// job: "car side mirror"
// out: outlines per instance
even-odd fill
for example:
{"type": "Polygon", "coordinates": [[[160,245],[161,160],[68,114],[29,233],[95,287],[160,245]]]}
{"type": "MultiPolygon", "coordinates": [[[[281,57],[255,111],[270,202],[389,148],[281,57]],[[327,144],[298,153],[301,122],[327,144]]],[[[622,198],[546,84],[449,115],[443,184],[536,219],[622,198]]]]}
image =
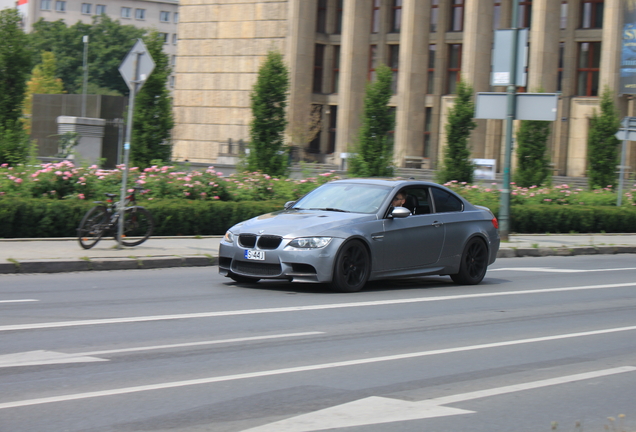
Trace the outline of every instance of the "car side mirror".
{"type": "Polygon", "coordinates": [[[295,201],[289,201],[284,204],[284,209],[288,209],[294,205],[295,203],[295,201]]]}
{"type": "Polygon", "coordinates": [[[392,212],[391,211],[390,217],[395,218],[405,218],[411,215],[411,213],[409,209],[404,207],[395,207],[392,212]]]}

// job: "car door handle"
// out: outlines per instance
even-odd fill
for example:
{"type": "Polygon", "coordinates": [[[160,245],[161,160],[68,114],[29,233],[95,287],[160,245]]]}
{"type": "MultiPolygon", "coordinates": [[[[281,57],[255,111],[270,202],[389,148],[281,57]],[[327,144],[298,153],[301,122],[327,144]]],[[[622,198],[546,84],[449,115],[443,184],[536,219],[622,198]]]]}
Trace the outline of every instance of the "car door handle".
{"type": "Polygon", "coordinates": [[[379,240],[377,241],[383,240],[384,236],[385,235],[373,235],[371,236],[372,240],[379,240]]]}
{"type": "Polygon", "coordinates": [[[443,223],[438,221],[435,221],[431,224],[434,226],[439,228],[439,227],[443,225],[443,223]]]}

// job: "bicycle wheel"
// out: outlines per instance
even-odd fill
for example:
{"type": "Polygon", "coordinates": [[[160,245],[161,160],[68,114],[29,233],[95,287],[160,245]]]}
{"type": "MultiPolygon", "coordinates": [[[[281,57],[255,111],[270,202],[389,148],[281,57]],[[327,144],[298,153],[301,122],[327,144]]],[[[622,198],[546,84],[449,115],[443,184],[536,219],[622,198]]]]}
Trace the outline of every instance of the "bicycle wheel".
{"type": "Polygon", "coordinates": [[[78,240],[82,248],[87,249],[91,248],[101,239],[108,224],[108,215],[106,207],[102,206],[95,206],[88,211],[83,218],[77,230],[78,234],[78,240]]]}
{"type": "MultiPolygon", "coordinates": [[[[125,208],[124,217],[123,235],[121,243],[125,246],[136,246],[142,243],[150,237],[154,224],[152,217],[148,210],[140,206],[134,206],[125,208]]],[[[115,227],[115,238],[119,241],[119,234],[118,227],[115,227]]]]}

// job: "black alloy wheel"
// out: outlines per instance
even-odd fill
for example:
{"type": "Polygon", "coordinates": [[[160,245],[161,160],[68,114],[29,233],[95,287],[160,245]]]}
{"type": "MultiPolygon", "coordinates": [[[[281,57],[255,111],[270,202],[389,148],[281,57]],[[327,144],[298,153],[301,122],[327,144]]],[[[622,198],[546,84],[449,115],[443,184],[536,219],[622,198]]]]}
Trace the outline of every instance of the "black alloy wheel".
{"type": "Polygon", "coordinates": [[[366,283],[370,274],[371,261],[369,253],[363,243],[358,240],[353,240],[346,243],[339,251],[335,261],[335,266],[331,288],[336,291],[343,292],[353,292],[360,291],[366,283]]]}
{"type": "Polygon", "coordinates": [[[473,238],[467,244],[461,258],[460,268],[457,274],[450,275],[454,282],[463,285],[472,285],[479,284],[485,276],[488,264],[488,250],[483,240],[479,238],[473,238]]]}

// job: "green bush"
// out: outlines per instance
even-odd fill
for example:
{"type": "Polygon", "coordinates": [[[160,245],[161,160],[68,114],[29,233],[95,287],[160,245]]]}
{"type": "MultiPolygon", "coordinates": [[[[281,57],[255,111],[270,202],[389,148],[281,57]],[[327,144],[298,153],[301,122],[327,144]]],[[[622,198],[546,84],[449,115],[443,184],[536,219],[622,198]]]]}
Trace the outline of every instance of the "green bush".
{"type": "Polygon", "coordinates": [[[630,207],[585,206],[555,206],[533,205],[517,205],[511,207],[511,222],[512,232],[521,233],[597,233],[601,232],[614,233],[625,233],[636,232],[636,208],[630,207]]]}

